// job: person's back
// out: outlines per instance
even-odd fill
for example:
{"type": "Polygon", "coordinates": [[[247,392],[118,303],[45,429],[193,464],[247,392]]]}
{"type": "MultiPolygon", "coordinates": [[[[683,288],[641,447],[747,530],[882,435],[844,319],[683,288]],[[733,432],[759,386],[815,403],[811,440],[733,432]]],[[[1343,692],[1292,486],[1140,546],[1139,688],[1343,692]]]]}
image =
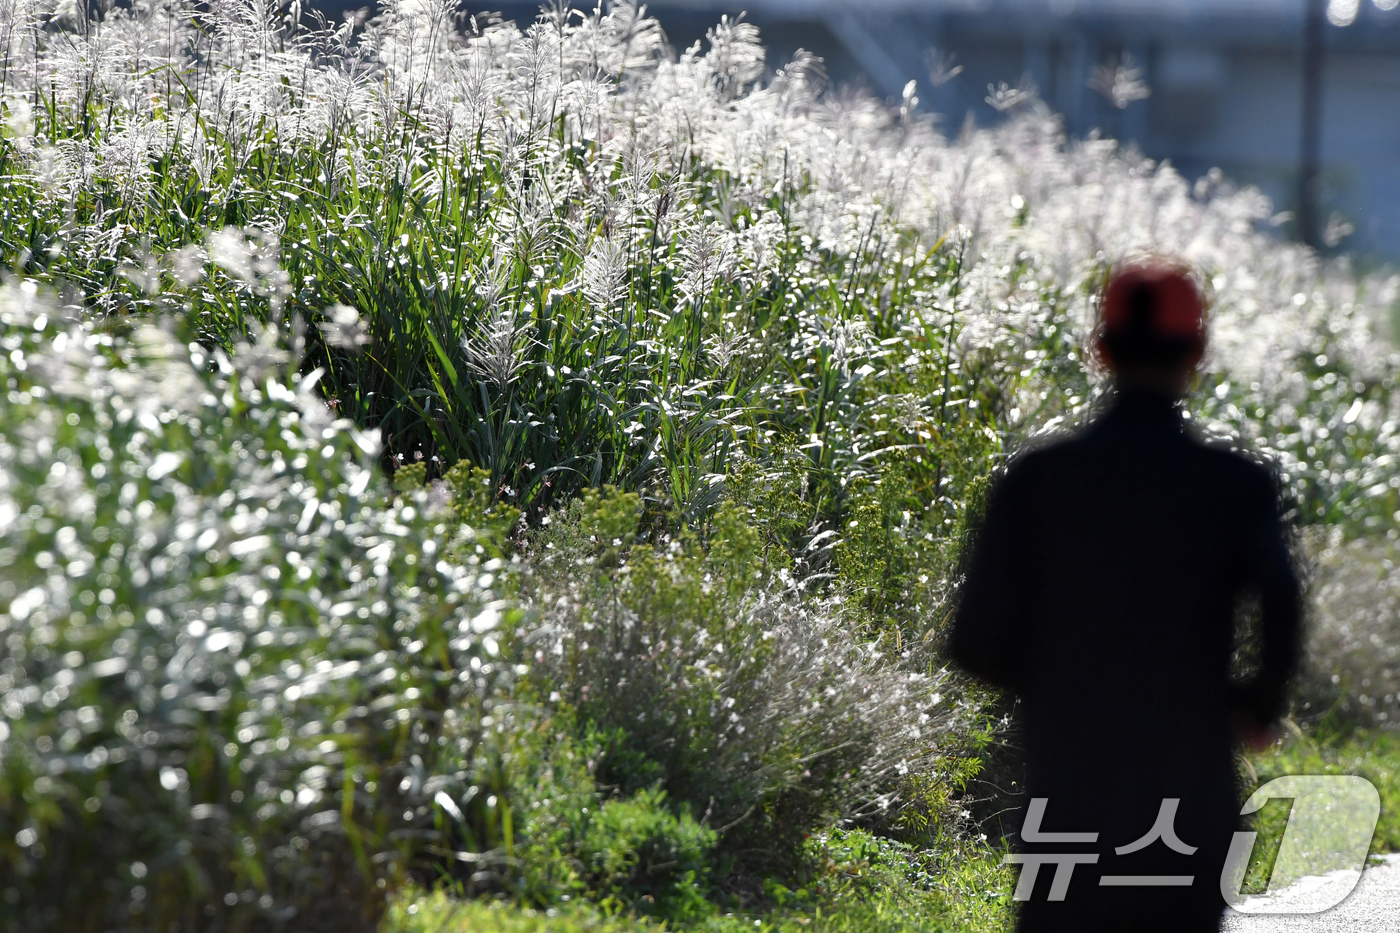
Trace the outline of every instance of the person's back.
{"type": "Polygon", "coordinates": [[[1240,723],[1262,726],[1280,715],[1286,678],[1295,660],[1298,591],[1279,517],[1274,484],[1266,469],[1234,453],[1206,446],[1189,431],[1171,393],[1154,387],[1123,390],[1105,414],[1076,435],[1018,457],[995,488],[966,577],[950,642],[951,655],[970,671],[1023,697],[1029,798],[1037,802],[1026,815],[1021,857],[1078,853],[1082,858],[1063,875],[1069,887],[1056,892],[1054,859],[1030,892],[1022,875],[1023,929],[1214,929],[1221,911],[1219,877],[1238,810],[1233,773],[1231,729],[1240,723]],[[1266,627],[1261,672],[1249,688],[1232,687],[1229,677],[1236,605],[1251,589],[1261,596],[1266,627]],[[1063,833],[1097,835],[1066,842],[1063,833]]]}

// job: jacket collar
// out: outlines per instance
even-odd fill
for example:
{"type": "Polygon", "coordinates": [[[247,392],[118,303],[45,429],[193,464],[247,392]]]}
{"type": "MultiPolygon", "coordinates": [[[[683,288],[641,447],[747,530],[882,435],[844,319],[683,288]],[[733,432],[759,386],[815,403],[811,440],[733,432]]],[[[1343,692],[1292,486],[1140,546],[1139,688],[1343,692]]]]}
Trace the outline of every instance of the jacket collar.
{"type": "Polygon", "coordinates": [[[1117,391],[1104,415],[1107,422],[1159,427],[1170,427],[1182,432],[1186,426],[1181,401],[1154,392],[1139,390],[1117,391]]]}

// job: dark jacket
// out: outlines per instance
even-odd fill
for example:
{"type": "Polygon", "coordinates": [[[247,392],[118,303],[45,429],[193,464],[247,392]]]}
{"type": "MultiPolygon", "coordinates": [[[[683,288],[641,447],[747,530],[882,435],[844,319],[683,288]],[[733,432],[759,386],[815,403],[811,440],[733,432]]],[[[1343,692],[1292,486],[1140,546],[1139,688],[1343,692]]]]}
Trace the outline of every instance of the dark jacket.
{"type": "Polygon", "coordinates": [[[1070,900],[1098,897],[1097,875],[1132,871],[1201,872],[1191,895],[1219,905],[1218,873],[1239,809],[1233,769],[1231,719],[1244,712],[1266,725],[1284,713],[1286,685],[1298,659],[1300,593],[1282,523],[1277,486],[1267,469],[1238,454],[1208,446],[1193,436],[1178,408],[1159,396],[1137,394],[1120,396],[1106,413],[1074,436],[1018,456],[995,486],[973,549],[950,639],[951,657],[978,677],[1021,696],[1025,720],[1028,795],[1049,798],[1041,831],[1100,832],[1099,843],[1077,849],[1101,854],[1100,865],[1075,871],[1070,900]],[[1262,648],[1258,672],[1245,684],[1232,683],[1230,673],[1237,605],[1252,591],[1262,604],[1262,648]],[[1112,848],[1138,840],[1152,827],[1163,798],[1182,798],[1175,826],[1182,841],[1201,849],[1189,863],[1159,843],[1131,857],[1113,855],[1112,848]]]}

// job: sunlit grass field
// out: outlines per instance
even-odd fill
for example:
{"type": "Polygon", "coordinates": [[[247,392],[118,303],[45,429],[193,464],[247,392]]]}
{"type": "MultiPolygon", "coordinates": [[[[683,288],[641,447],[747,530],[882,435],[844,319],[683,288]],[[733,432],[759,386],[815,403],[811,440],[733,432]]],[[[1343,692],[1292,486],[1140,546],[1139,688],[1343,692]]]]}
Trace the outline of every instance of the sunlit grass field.
{"type": "MultiPolygon", "coordinates": [[[[1195,425],[1269,456],[1324,560],[1383,578],[1400,503],[1400,362],[1386,329],[1398,283],[1276,239],[1271,204],[1216,174],[1192,181],[1103,139],[1069,140],[1043,103],[1018,97],[995,124],[946,137],[910,89],[898,103],[826,88],[820,62],[806,52],[772,70],[753,26],[725,18],[693,49],[674,49],[640,7],[550,8],[531,24],[461,16],[446,2],[388,4],[379,17],[314,28],[260,0],[138,2],[121,9],[14,1],[0,9],[0,689],[0,931],[577,929],[996,930],[1008,923],[1010,878],[965,799],[1002,727],[995,699],[943,664],[941,649],[963,547],[994,473],[1019,446],[1091,416],[1106,387],[1085,349],[1100,286],[1115,263],[1155,250],[1190,262],[1211,302],[1212,351],[1188,405],[1195,425]]],[[[1308,715],[1383,725],[1393,705],[1389,592],[1331,577],[1335,598],[1303,690],[1308,715]]],[[[1372,737],[1354,753],[1388,761],[1387,740],[1372,737]]],[[[1289,750],[1255,768],[1314,766],[1289,750]]]]}

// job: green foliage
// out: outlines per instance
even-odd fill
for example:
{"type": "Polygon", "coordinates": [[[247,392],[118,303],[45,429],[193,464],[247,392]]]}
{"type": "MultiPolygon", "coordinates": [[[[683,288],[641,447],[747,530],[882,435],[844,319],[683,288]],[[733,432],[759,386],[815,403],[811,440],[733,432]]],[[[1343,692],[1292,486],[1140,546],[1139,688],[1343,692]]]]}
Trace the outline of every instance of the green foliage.
{"type": "Polygon", "coordinates": [[[1202,378],[1192,406],[1207,427],[1224,435],[1243,438],[1274,460],[1292,497],[1298,523],[1340,529],[1347,538],[1377,536],[1394,529],[1400,504],[1400,480],[1391,468],[1396,458],[1390,447],[1400,436],[1400,421],[1396,421],[1396,370],[1377,366],[1371,361],[1357,361],[1347,352],[1346,335],[1323,328],[1315,336],[1315,344],[1286,374],[1287,398],[1275,388],[1243,383],[1222,373],[1202,378]]]}
{"type": "Polygon", "coordinates": [[[953,765],[952,751],[970,715],[952,700],[957,688],[944,673],[924,674],[913,657],[885,656],[857,638],[838,601],[803,598],[797,582],[767,561],[763,537],[739,504],[721,505],[701,533],[636,544],[615,563],[608,552],[637,518],[637,499],[605,490],[553,515],[531,544],[541,576],[525,582],[521,592],[541,605],[544,624],[518,646],[533,665],[528,680],[534,695],[566,703],[599,731],[598,780],[631,795],[659,783],[675,803],[687,805],[719,831],[718,856],[728,872],[789,875],[801,859],[802,838],[834,818],[885,819],[918,797],[924,804],[948,802],[933,785],[951,785],[970,764],[953,765]],[[905,780],[917,772],[930,775],[921,790],[905,780]],[[901,797],[901,785],[917,793],[901,797]],[[574,573],[560,573],[555,560],[574,573]]]}
{"type": "Polygon", "coordinates": [[[795,449],[776,449],[769,465],[765,470],[757,461],[738,457],[726,480],[727,498],[741,512],[744,521],[758,536],[762,549],[762,573],[774,573],[781,571],[802,574],[824,569],[829,560],[831,543],[837,536],[830,531],[813,533],[813,527],[819,518],[812,505],[804,496],[805,460],[795,449]]]}
{"type": "Polygon", "coordinates": [[[629,916],[610,916],[585,902],[540,910],[524,909],[503,901],[486,902],[454,899],[441,890],[428,894],[408,890],[392,901],[378,933],[659,933],[666,928],[659,923],[629,916]]]}
{"type": "Polygon", "coordinates": [[[866,930],[894,933],[921,931],[1006,931],[1012,927],[1011,872],[1000,863],[1000,853],[981,848],[978,843],[965,841],[934,850],[923,850],[858,830],[835,830],[814,837],[808,845],[814,873],[808,884],[806,912],[814,928],[840,932],[866,930]],[[831,905],[824,911],[815,910],[823,904],[831,905]]]}
{"type": "MultiPolygon", "coordinates": [[[[771,880],[764,887],[765,908],[760,912],[712,910],[707,914],[666,924],[666,929],[699,933],[803,933],[815,930],[824,933],[1006,933],[1012,927],[1011,875],[996,854],[973,848],[932,854],[858,831],[835,831],[814,836],[807,844],[808,879],[793,889],[771,880]]],[[[653,920],[633,914],[609,914],[585,903],[572,903],[543,910],[524,910],[501,903],[461,902],[440,891],[428,895],[409,890],[394,900],[386,916],[380,933],[528,933],[644,933],[658,929],[653,920]]]]}
{"type": "Polygon", "coordinates": [[[392,487],[399,496],[411,499],[425,492],[428,500],[443,511],[443,515],[452,519],[467,535],[469,549],[484,541],[489,549],[507,546],[521,516],[521,511],[501,501],[489,473],[463,460],[456,463],[439,478],[430,479],[428,464],[422,461],[397,466],[392,475],[392,487]]]}
{"type": "MultiPolygon", "coordinates": [[[[1305,521],[1379,534],[1397,509],[1396,359],[1376,347],[1366,317],[1390,287],[1332,274],[1250,233],[1257,198],[1192,194],[1178,176],[1114,154],[1111,145],[1071,146],[1035,114],[949,144],[920,121],[859,100],[806,120],[820,103],[805,62],[758,88],[739,62],[763,57],[746,24],[725,23],[701,50],[664,63],[656,24],[625,3],[580,19],[548,13],[527,32],[485,16],[458,35],[439,5],[393,5],[369,28],[308,34],[270,22],[262,6],[136,2],[79,33],[26,20],[13,31],[0,153],[0,262],[30,279],[4,291],[0,464],[0,927],[26,929],[368,928],[395,886],[415,881],[559,912],[401,897],[387,922],[408,928],[655,929],[605,912],[652,913],[698,929],[979,930],[1005,920],[1004,882],[958,806],[988,743],[987,698],[943,670],[938,653],[961,554],[997,465],[1040,432],[1084,419],[1100,391],[1082,348],[1106,266],[1143,243],[1192,250],[1217,296],[1218,369],[1204,377],[1193,417],[1278,455],[1305,521]],[[1141,204],[1131,224],[1065,214],[1059,197],[1141,204]],[[109,34],[142,50],[129,69],[104,50],[109,34]],[[49,283],[72,307],[39,301],[33,282],[49,283]],[[865,833],[874,829],[945,854],[937,857],[865,833]],[[1269,347],[1264,366],[1239,347],[1269,347]]],[[[1355,702],[1383,723],[1392,671],[1342,637],[1315,694],[1329,710],[1355,702]]]]}
{"type": "Polygon", "coordinates": [[[258,928],[366,930],[382,907],[380,890],[421,869],[432,845],[491,849],[501,840],[500,812],[472,794],[496,730],[508,722],[510,669],[499,661],[501,632],[515,615],[489,588],[494,559],[482,544],[459,544],[452,525],[430,516],[425,496],[384,505],[373,441],[333,418],[304,381],[289,380],[276,344],[242,349],[233,362],[149,324],[113,334],[63,320],[28,287],[4,286],[0,293],[0,538],[0,710],[0,928],[26,931],[191,928],[209,914],[258,928]],[[465,553],[458,565],[438,559],[453,547],[465,553]]]}
{"type": "Polygon", "coordinates": [[[639,537],[643,508],[640,496],[634,493],[622,493],[610,485],[600,489],[586,489],[565,507],[543,516],[539,527],[528,536],[527,547],[536,573],[551,585],[567,585],[575,579],[588,577],[594,568],[615,567],[639,537]]]}
{"type": "Polygon", "coordinates": [[[509,887],[525,903],[542,906],[558,905],[580,896],[673,920],[709,912],[705,897],[711,868],[709,855],[715,841],[715,832],[695,821],[683,804],[673,812],[663,791],[652,787],[628,796],[602,793],[594,780],[606,748],[596,731],[580,728],[575,716],[567,708],[517,735],[510,763],[508,794],[515,814],[517,868],[509,887]]]}
{"type": "MultiPolygon", "coordinates": [[[[920,771],[905,775],[898,785],[898,794],[903,803],[891,818],[875,825],[893,838],[908,843],[936,849],[961,846],[967,837],[981,828],[973,822],[971,811],[964,809],[965,799],[975,780],[984,775],[985,763],[981,753],[998,729],[995,721],[984,719],[980,727],[967,729],[955,738],[946,742],[937,769],[929,772],[920,771]]],[[[984,842],[987,836],[983,832],[979,837],[984,842]]]]}
{"type": "Polygon", "coordinates": [[[427,483],[427,464],[420,462],[400,466],[396,469],[392,478],[393,491],[401,495],[409,495],[424,488],[427,483]]]}
{"type": "Polygon", "coordinates": [[[655,788],[641,790],[631,798],[606,801],[588,825],[579,855],[589,874],[596,879],[596,894],[616,899],[638,911],[674,919],[701,916],[711,911],[703,893],[709,871],[709,855],[717,837],[714,831],[697,823],[683,805],[678,816],[667,809],[665,792],[655,788]]]}
{"type": "Polygon", "coordinates": [[[594,779],[598,757],[597,744],[566,707],[551,716],[543,717],[512,734],[513,751],[503,761],[506,771],[506,795],[516,819],[515,862],[508,889],[515,898],[527,905],[550,907],[573,900],[588,892],[589,877],[578,856],[591,813],[596,813],[602,801],[594,779]]]}
{"type": "MultiPolygon", "coordinates": [[[[649,787],[629,796],[601,790],[594,779],[604,749],[595,732],[580,727],[568,709],[528,722],[517,720],[486,742],[467,792],[436,800],[438,833],[427,849],[448,860],[432,869],[413,872],[419,880],[445,885],[458,895],[506,895],[528,906],[555,907],[580,898],[672,920],[709,914],[712,908],[706,899],[715,833],[695,820],[684,805],[673,810],[661,790],[649,787]],[[471,867],[467,872],[451,872],[453,862],[471,867]],[[483,800],[489,813],[477,812],[483,800]]],[[[441,787],[442,776],[430,780],[441,787]]]]}
{"type": "Polygon", "coordinates": [[[604,567],[615,566],[636,540],[642,507],[640,497],[634,493],[620,493],[613,487],[607,486],[602,489],[585,489],[579,499],[576,513],[571,505],[570,515],[577,514],[580,534],[584,535],[593,544],[598,565],[604,567]]]}
{"type": "Polygon", "coordinates": [[[491,540],[503,541],[515,529],[521,514],[519,510],[503,502],[497,494],[499,490],[493,487],[490,473],[465,461],[459,461],[444,474],[443,481],[449,494],[448,509],[462,527],[476,530],[478,536],[491,540]]]}

